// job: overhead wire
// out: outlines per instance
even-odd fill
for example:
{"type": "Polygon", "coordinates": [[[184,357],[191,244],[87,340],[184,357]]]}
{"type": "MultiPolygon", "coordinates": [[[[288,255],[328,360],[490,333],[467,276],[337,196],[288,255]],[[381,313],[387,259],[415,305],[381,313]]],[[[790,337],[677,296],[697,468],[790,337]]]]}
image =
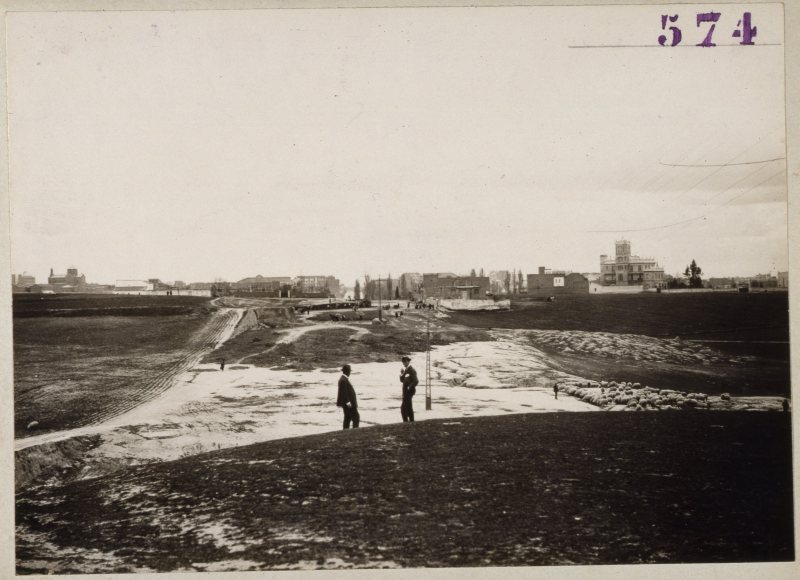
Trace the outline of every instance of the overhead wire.
{"type": "MultiPolygon", "coordinates": [[[[722,171],[726,167],[742,165],[749,165],[756,162],[737,162],[736,160],[740,158],[751,150],[762,141],[758,140],[748,146],[732,157],[724,164],[703,165],[699,167],[713,167],[714,171],[710,172],[695,182],[676,196],[672,196],[672,203],[679,201],[682,197],[722,171]]],[[[637,232],[656,231],[681,225],[690,223],[699,219],[704,216],[699,216],[681,220],[664,225],[645,228],[623,228],[599,230],[585,230],[589,233],[614,233],[637,232]]],[[[771,162],[772,160],[762,160],[758,162],[760,166],[758,170],[750,174],[743,179],[738,181],[732,186],[727,188],[706,201],[706,204],[713,199],[726,192],[740,183],[750,175],[755,174],[764,167],[763,163],[771,162]]],[[[666,186],[670,180],[668,179],[654,193],[666,186]]],[[[685,166],[674,164],[664,164],[660,162],[659,163],[666,166],[685,166]]],[[[780,160],[776,157],[774,160],[780,160]]]]}
{"type": "Polygon", "coordinates": [[[660,161],[659,164],[664,166],[673,167],[701,168],[710,167],[725,167],[758,164],[768,163],[780,160],[786,160],[785,156],[763,160],[733,163],[713,164],[688,164],[666,163],[660,161]]]}
{"type": "MultiPolygon", "coordinates": [[[[728,205],[732,202],[742,197],[748,193],[772,179],[782,174],[783,169],[770,175],[763,180],[752,186],[740,194],[734,196],[725,202],[713,208],[703,215],[697,216],[676,222],[662,225],[645,228],[625,229],[599,230],[588,230],[592,233],[627,233],[652,231],[669,228],[693,222],[707,217],[716,210],[728,205]]],[[[745,177],[745,179],[750,177],[758,172],[754,172],[745,177]]],[[[737,184],[744,180],[742,178],[737,184]]],[[[730,190],[735,185],[725,191],[730,190]]]]}

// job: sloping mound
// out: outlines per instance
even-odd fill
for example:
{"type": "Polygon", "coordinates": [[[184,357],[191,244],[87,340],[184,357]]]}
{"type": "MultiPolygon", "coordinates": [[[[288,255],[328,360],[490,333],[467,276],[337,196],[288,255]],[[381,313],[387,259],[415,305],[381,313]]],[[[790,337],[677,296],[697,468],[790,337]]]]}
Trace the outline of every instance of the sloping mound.
{"type": "Polygon", "coordinates": [[[53,487],[33,488],[17,496],[17,573],[275,569],[286,568],[466,566],[758,561],[793,559],[790,433],[789,413],[700,412],[673,412],[625,414],[587,413],[532,414],[400,424],[268,442],[118,472],[110,476],[53,487]]]}

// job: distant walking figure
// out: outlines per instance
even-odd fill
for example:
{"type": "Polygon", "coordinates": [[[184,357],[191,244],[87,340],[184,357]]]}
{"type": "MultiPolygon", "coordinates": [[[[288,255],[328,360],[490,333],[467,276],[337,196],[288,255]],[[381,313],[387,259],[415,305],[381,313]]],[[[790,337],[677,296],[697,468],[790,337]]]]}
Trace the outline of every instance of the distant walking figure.
{"type": "Polygon", "coordinates": [[[559,386],[558,382],[556,382],[553,387],[553,388],[555,399],[558,399],[559,386]]]}
{"type": "Polygon", "coordinates": [[[401,415],[404,422],[414,422],[414,414],[412,401],[416,387],[419,383],[415,369],[410,364],[410,358],[404,355],[401,359],[403,366],[401,370],[400,379],[402,386],[402,394],[401,415]]]}
{"type": "Polygon", "coordinates": [[[788,399],[784,399],[782,403],[782,407],[784,412],[788,412],[789,410],[789,403],[788,399]]]}
{"type": "Polygon", "coordinates": [[[225,359],[223,358],[220,363],[220,370],[224,370],[225,364],[225,359]]]}
{"type": "Polygon", "coordinates": [[[343,429],[349,429],[351,421],[354,429],[359,427],[360,417],[357,407],[357,400],[355,391],[349,379],[351,372],[351,365],[345,364],[342,368],[342,375],[339,380],[338,387],[337,406],[342,407],[344,415],[343,425],[343,429]]]}

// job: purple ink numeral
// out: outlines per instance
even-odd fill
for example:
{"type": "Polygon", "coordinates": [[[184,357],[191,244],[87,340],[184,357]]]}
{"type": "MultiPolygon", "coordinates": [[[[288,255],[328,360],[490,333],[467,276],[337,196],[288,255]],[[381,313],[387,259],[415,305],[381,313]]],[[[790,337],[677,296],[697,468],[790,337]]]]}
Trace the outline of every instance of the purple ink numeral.
{"type": "Polygon", "coordinates": [[[754,43],[751,39],[757,36],[757,27],[751,26],[751,12],[745,12],[742,19],[738,21],[737,26],[743,27],[734,31],[732,35],[735,38],[743,38],[739,45],[753,45],[754,43]]]}
{"type": "Polygon", "coordinates": [[[696,46],[709,47],[717,46],[711,41],[715,27],[715,23],[719,20],[721,13],[712,12],[697,14],[697,26],[699,27],[702,22],[712,22],[711,26],[704,40],[696,46]]]}
{"type": "MultiPolygon", "coordinates": [[[[672,40],[670,46],[676,46],[681,42],[682,36],[680,29],[674,26],[670,26],[669,29],[672,33],[672,40]]],[[[662,30],[666,30],[667,21],[675,23],[678,18],[678,14],[672,16],[666,15],[661,15],[662,30]]],[[[659,43],[661,46],[665,46],[667,41],[667,36],[662,34],[658,38],[659,43]]]]}

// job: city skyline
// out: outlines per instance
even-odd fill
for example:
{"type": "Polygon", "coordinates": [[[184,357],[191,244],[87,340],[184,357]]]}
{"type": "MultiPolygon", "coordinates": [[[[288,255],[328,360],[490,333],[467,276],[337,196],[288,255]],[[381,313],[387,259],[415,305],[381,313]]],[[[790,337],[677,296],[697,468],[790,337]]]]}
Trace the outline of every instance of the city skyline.
{"type": "MultiPolygon", "coordinates": [[[[352,287],[357,279],[363,284],[365,274],[373,279],[380,277],[385,280],[388,274],[395,280],[404,274],[413,273],[419,274],[430,273],[419,270],[397,271],[388,270],[380,272],[365,272],[351,280],[344,278],[336,272],[297,273],[293,272],[252,272],[226,279],[221,277],[196,279],[185,279],[178,277],[166,275],[155,276],[147,275],[142,277],[120,276],[110,280],[101,280],[87,277],[87,284],[113,285],[116,280],[139,280],[158,279],[166,283],[171,283],[179,281],[187,284],[192,283],[204,283],[218,281],[233,283],[255,276],[272,277],[288,277],[293,278],[312,275],[329,276],[335,276],[344,286],[352,287]]],[[[482,269],[486,276],[495,271],[521,272],[525,275],[536,272],[539,267],[543,267],[548,271],[571,272],[585,274],[600,274],[599,267],[592,270],[578,270],[548,265],[543,266],[533,266],[529,269],[524,268],[515,268],[478,266],[464,271],[456,271],[451,268],[438,271],[441,272],[452,272],[460,276],[468,276],[473,268],[478,274],[482,269]]],[[[762,270],[719,275],[714,272],[708,272],[703,264],[697,263],[703,270],[703,279],[714,278],[745,278],[763,274],[774,275],[785,270],[762,270]]],[[[35,277],[37,285],[46,283],[50,269],[42,276],[29,270],[11,272],[13,276],[27,275],[35,277]]],[[[85,270],[80,265],[70,264],[60,269],[54,266],[53,271],[56,275],[65,273],[68,268],[78,268],[80,274],[86,274],[85,270]]],[[[665,275],[681,278],[685,268],[692,262],[691,258],[684,266],[673,271],[665,269],[665,275]]]]}
{"type": "MultiPolygon", "coordinates": [[[[344,281],[366,273],[466,271],[474,267],[561,268],[579,272],[596,272],[600,254],[611,254],[615,238],[629,236],[640,254],[653,257],[670,273],[680,272],[694,258],[708,274],[719,276],[788,270],[782,31],[780,5],[752,6],[753,20],[761,24],[756,47],[596,50],[570,47],[610,43],[649,44],[659,32],[660,8],[653,6],[500,8],[491,12],[439,9],[309,11],[297,10],[112,13],[11,13],[8,20],[12,270],[40,273],[76,263],[93,281],[157,277],[183,280],[236,279],[250,275],[334,273],[344,281]],[[627,26],[622,39],[604,37],[623,13],[627,26]],[[726,50],[726,59],[716,59],[714,50],[726,50]]],[[[733,8],[724,10],[718,28],[735,27],[733,8]]]]}

